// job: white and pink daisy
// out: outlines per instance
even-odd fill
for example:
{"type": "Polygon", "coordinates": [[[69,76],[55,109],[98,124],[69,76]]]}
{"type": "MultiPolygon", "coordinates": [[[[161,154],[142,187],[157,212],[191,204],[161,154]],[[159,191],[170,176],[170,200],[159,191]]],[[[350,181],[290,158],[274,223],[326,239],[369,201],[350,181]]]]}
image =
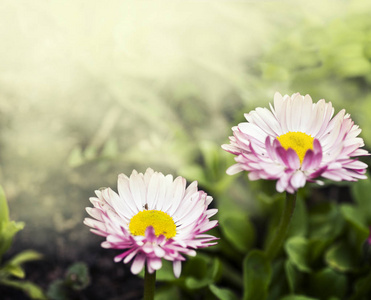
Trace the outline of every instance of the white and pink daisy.
{"type": "Polygon", "coordinates": [[[123,249],[127,250],[113,258],[117,262],[122,261],[128,263],[133,260],[131,270],[133,274],[139,273],[146,263],[148,272],[152,273],[162,267],[162,259],[172,261],[175,276],[179,278],[181,271],[181,261],[185,260],[183,254],[191,256],[197,255],[195,249],[215,245],[216,237],[204,233],[217,225],[218,221],[208,219],[217,213],[217,209],[207,209],[213,198],[197,188],[197,182],[193,182],[186,189],[186,180],[178,176],[174,181],[172,175],[165,175],[148,168],[144,174],[133,171],[130,178],[123,174],[118,175],[118,194],[109,188],[95,191],[97,197],[91,197],[90,201],[95,206],[86,208],[87,212],[95,219],[86,218],[83,223],[91,227],[91,232],[107,238],[102,244],[103,248],[123,249]]]}
{"type": "Polygon", "coordinates": [[[317,178],[321,177],[336,181],[353,181],[366,178],[365,174],[367,165],[356,158],[360,156],[369,155],[366,150],[359,148],[364,146],[363,138],[358,137],[361,130],[343,110],[333,117],[334,111],[331,102],[327,103],[323,99],[314,104],[309,95],[303,96],[297,93],[290,96],[277,93],[274,96],[274,106],[270,105],[270,110],[266,108],[258,108],[245,115],[246,121],[232,128],[233,135],[230,139],[230,144],[222,145],[223,149],[235,155],[236,164],[227,169],[227,173],[231,175],[243,171],[249,171],[248,176],[250,180],[264,179],[269,180],[277,180],[276,188],[279,193],[285,191],[292,193],[305,185],[307,181],[321,183],[317,178]]]}

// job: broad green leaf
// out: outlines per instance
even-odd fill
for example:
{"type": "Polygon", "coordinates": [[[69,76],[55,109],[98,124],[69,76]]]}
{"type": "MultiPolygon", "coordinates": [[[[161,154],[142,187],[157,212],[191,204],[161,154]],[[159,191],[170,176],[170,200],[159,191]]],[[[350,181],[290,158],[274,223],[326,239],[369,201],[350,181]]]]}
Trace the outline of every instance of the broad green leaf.
{"type": "Polygon", "coordinates": [[[309,259],[310,263],[312,263],[316,261],[318,259],[322,259],[322,257],[323,253],[328,246],[329,245],[332,243],[332,239],[316,238],[312,238],[308,240],[309,255],[309,259]]]}
{"type": "Polygon", "coordinates": [[[210,279],[207,277],[206,277],[199,279],[192,277],[187,277],[185,280],[185,284],[188,289],[193,290],[199,289],[205,287],[209,284],[210,284],[210,279]]]}
{"type": "Polygon", "coordinates": [[[3,225],[9,222],[9,210],[7,202],[3,188],[0,185],[0,232],[1,232],[3,225]]]}
{"type": "Polygon", "coordinates": [[[269,293],[267,299],[268,300],[274,300],[278,299],[280,295],[287,292],[287,283],[286,276],[281,276],[284,274],[285,270],[285,259],[281,258],[278,258],[272,262],[272,273],[270,282],[269,287],[269,293]]]}
{"type": "Polygon", "coordinates": [[[255,231],[253,226],[248,217],[245,213],[241,212],[231,212],[233,211],[221,214],[219,221],[220,223],[220,227],[225,237],[235,249],[244,254],[250,249],[253,244],[255,240],[255,231]]]}
{"type": "Polygon", "coordinates": [[[351,229],[349,233],[350,241],[356,249],[360,252],[362,246],[364,242],[368,237],[369,233],[369,229],[366,221],[363,215],[358,208],[352,205],[346,204],[341,205],[341,211],[343,215],[347,222],[351,225],[351,229]]]}
{"type": "Polygon", "coordinates": [[[351,186],[351,191],[354,199],[358,205],[360,209],[360,211],[365,217],[366,221],[370,222],[371,220],[371,207],[369,199],[369,195],[371,195],[371,180],[369,176],[367,179],[358,181],[353,183],[351,186]]]}
{"type": "Polygon", "coordinates": [[[231,290],[224,288],[220,288],[213,284],[210,284],[209,287],[210,290],[216,298],[216,299],[223,300],[237,300],[238,298],[231,290]]]}
{"type": "Polygon", "coordinates": [[[85,288],[89,285],[90,281],[89,271],[87,266],[85,263],[79,262],[78,262],[69,267],[67,271],[66,278],[66,282],[70,285],[73,290],[81,290],[85,288]]]}
{"type": "Polygon", "coordinates": [[[310,290],[312,294],[316,295],[322,299],[328,299],[331,297],[337,297],[341,299],[345,297],[347,290],[348,285],[347,281],[347,277],[343,274],[339,273],[335,271],[330,268],[325,268],[314,274],[310,278],[309,282],[310,290]]]}
{"type": "Polygon", "coordinates": [[[363,214],[359,208],[353,205],[349,204],[343,204],[340,209],[345,219],[353,225],[360,228],[366,228],[366,221],[363,214]]]}
{"type": "Polygon", "coordinates": [[[211,268],[210,271],[211,277],[214,282],[219,280],[222,274],[222,269],[223,267],[221,262],[219,258],[218,259],[217,257],[213,259],[213,263],[211,268]]]}
{"type": "Polygon", "coordinates": [[[26,281],[20,281],[6,280],[2,280],[1,283],[2,284],[21,290],[28,295],[31,299],[40,300],[47,300],[47,299],[44,293],[41,288],[34,284],[30,282],[26,281]]]}
{"type": "Polygon", "coordinates": [[[205,256],[198,256],[194,258],[187,262],[183,274],[185,277],[185,284],[187,288],[192,289],[198,289],[206,286],[216,281],[221,275],[222,270],[222,266],[219,259],[211,259],[205,256]]]}
{"type": "Polygon", "coordinates": [[[42,258],[42,255],[39,253],[33,250],[27,250],[20,253],[19,253],[9,260],[8,259],[7,264],[16,265],[20,265],[26,262],[31,261],[38,260],[42,258]]]}
{"type": "Polygon", "coordinates": [[[344,219],[337,205],[329,203],[323,203],[311,209],[309,216],[309,223],[310,229],[309,234],[309,238],[313,238],[332,241],[336,239],[341,233],[344,227],[344,219]]]}
{"type": "Polygon", "coordinates": [[[295,291],[298,285],[298,283],[301,279],[301,275],[298,271],[294,264],[289,260],[287,260],[285,264],[285,271],[288,285],[291,293],[295,293],[295,291]]]}
{"type": "Polygon", "coordinates": [[[243,261],[243,267],[244,289],[243,300],[263,300],[267,298],[268,292],[268,288],[271,278],[272,273],[271,266],[269,262],[264,253],[258,250],[252,250],[243,261]]]}
{"type": "Polygon", "coordinates": [[[1,231],[0,232],[0,259],[4,253],[8,250],[12,243],[13,238],[16,233],[24,228],[24,223],[22,222],[16,222],[13,221],[2,224],[4,225],[1,231]]]}
{"type": "Polygon", "coordinates": [[[292,263],[294,265],[301,271],[306,272],[311,272],[311,269],[309,265],[309,259],[308,242],[305,238],[301,237],[291,237],[285,244],[285,249],[289,259],[292,263]]]}
{"type": "Polygon", "coordinates": [[[17,265],[10,264],[6,264],[1,270],[1,272],[7,275],[7,277],[10,275],[19,278],[25,278],[25,273],[21,266],[17,265]]]}
{"type": "Polygon", "coordinates": [[[334,245],[326,252],[325,257],[326,263],[332,268],[337,271],[341,272],[345,272],[355,270],[357,267],[357,256],[354,255],[355,251],[349,246],[349,244],[343,241],[334,245]]]}
{"type": "Polygon", "coordinates": [[[50,284],[48,289],[47,294],[48,299],[55,300],[68,300],[72,297],[70,297],[70,293],[66,285],[64,280],[60,279],[57,279],[50,284]]]}

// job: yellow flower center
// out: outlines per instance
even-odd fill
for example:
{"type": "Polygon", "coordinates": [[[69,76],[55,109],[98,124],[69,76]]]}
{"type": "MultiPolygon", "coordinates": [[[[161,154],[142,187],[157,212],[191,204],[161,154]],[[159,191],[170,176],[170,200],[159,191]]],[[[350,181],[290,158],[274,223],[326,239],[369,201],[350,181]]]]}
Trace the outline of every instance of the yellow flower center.
{"type": "Polygon", "coordinates": [[[291,148],[296,152],[300,160],[301,165],[303,163],[304,157],[308,149],[313,149],[313,142],[314,138],[307,134],[302,132],[289,132],[287,133],[282,135],[278,137],[277,138],[280,143],[281,143],[282,147],[286,149],[291,148]]]}
{"type": "Polygon", "coordinates": [[[156,236],[164,235],[168,240],[176,235],[176,226],[172,218],[166,213],[162,211],[156,210],[145,210],[141,211],[131,218],[129,225],[129,229],[132,235],[138,235],[145,236],[145,231],[148,226],[152,226],[154,228],[156,236]]]}

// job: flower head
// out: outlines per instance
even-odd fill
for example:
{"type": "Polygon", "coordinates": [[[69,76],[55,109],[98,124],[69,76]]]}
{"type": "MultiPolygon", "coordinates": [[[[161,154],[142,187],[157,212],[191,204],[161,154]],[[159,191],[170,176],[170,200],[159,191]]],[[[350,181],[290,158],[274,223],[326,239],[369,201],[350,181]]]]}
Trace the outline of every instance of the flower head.
{"type": "Polygon", "coordinates": [[[113,259],[117,262],[122,261],[127,263],[133,260],[131,270],[133,274],[139,273],[146,263],[148,271],[152,273],[162,267],[162,259],[172,261],[175,276],[179,278],[181,271],[181,261],[185,260],[183,254],[192,256],[196,255],[195,249],[206,247],[216,244],[216,237],[204,233],[217,225],[217,220],[209,220],[210,217],[217,213],[217,209],[207,209],[213,198],[197,188],[197,182],[193,182],[186,189],[186,180],[178,176],[174,181],[172,175],[165,175],[148,168],[144,174],[133,171],[130,177],[120,173],[118,180],[118,194],[109,188],[95,192],[97,197],[91,197],[90,200],[94,207],[85,208],[92,218],[86,218],[83,223],[91,227],[93,233],[107,238],[102,244],[103,248],[127,249],[113,259]]]}
{"type": "Polygon", "coordinates": [[[245,115],[247,122],[241,123],[237,126],[232,128],[233,135],[230,139],[230,144],[222,145],[223,149],[235,155],[236,164],[227,169],[227,173],[231,175],[243,171],[248,171],[249,180],[265,179],[277,180],[276,189],[280,192],[286,191],[292,193],[305,185],[307,181],[321,183],[317,178],[321,177],[336,181],[353,181],[366,178],[365,174],[367,165],[357,160],[358,156],[370,155],[366,150],[359,148],[364,146],[363,138],[358,137],[361,130],[351,119],[344,109],[333,117],[334,111],[331,102],[327,103],[323,99],[314,104],[309,95],[303,96],[298,93],[289,96],[276,93],[274,97],[274,106],[270,105],[270,110],[266,108],[258,108],[245,115]]]}

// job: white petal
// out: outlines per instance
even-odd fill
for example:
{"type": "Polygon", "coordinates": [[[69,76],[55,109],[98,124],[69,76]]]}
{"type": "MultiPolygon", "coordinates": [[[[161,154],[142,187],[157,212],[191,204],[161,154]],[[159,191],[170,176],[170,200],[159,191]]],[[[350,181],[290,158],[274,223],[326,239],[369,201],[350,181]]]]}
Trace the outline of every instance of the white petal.
{"type": "Polygon", "coordinates": [[[134,171],[130,177],[130,179],[129,184],[131,193],[135,202],[136,206],[139,210],[143,210],[146,203],[146,197],[145,199],[146,194],[146,190],[143,178],[144,177],[140,175],[142,174],[135,174],[134,171]]]}
{"type": "Polygon", "coordinates": [[[118,191],[120,196],[125,202],[134,216],[137,213],[141,210],[141,207],[136,205],[136,204],[132,196],[129,185],[129,179],[124,174],[120,174],[118,177],[118,191]]]}
{"type": "Polygon", "coordinates": [[[303,172],[302,171],[298,171],[294,173],[294,174],[291,178],[290,182],[292,186],[296,189],[297,189],[304,186],[306,182],[306,178],[303,172]]]}
{"type": "Polygon", "coordinates": [[[146,257],[144,254],[139,253],[135,258],[133,262],[131,267],[131,271],[133,274],[137,274],[142,270],[145,263],[146,257]]]}
{"type": "Polygon", "coordinates": [[[176,259],[173,263],[173,271],[176,278],[179,278],[181,273],[181,261],[177,260],[176,259]]]}

